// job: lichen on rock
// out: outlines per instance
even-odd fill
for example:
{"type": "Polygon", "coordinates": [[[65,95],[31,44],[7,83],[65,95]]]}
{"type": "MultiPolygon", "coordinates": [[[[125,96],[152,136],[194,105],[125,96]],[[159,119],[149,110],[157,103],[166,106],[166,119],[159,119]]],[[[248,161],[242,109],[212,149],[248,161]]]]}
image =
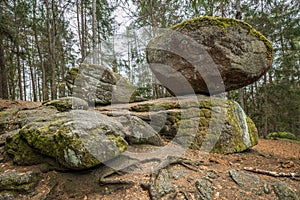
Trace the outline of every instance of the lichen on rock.
{"type": "Polygon", "coordinates": [[[6,153],[13,157],[14,161],[20,164],[36,164],[46,160],[40,158],[44,156],[52,158],[58,162],[59,164],[68,169],[86,169],[100,164],[101,163],[113,158],[118,155],[126,149],[128,144],[124,139],[124,133],[122,125],[110,118],[101,114],[92,111],[74,110],[70,112],[64,112],[51,115],[46,118],[38,119],[28,124],[21,129],[18,134],[13,137],[8,139],[6,143],[6,153]]]}
{"type": "Polygon", "coordinates": [[[260,33],[247,23],[240,20],[216,17],[199,17],[193,19],[187,20],[172,27],[165,32],[151,40],[146,48],[147,60],[152,71],[163,86],[167,88],[169,92],[175,96],[196,93],[209,95],[216,94],[240,88],[256,81],[271,67],[274,55],[274,51],[270,42],[260,33]]]}
{"type": "Polygon", "coordinates": [[[187,96],[178,98],[164,98],[151,101],[136,103],[132,105],[128,105],[132,115],[134,115],[149,123],[161,136],[178,143],[189,146],[190,148],[195,149],[211,151],[217,153],[228,153],[241,152],[257,144],[258,134],[257,130],[252,120],[248,117],[246,115],[238,103],[224,99],[198,95],[196,100],[187,96]],[[165,108],[157,111],[150,109],[156,106],[165,108]]]}

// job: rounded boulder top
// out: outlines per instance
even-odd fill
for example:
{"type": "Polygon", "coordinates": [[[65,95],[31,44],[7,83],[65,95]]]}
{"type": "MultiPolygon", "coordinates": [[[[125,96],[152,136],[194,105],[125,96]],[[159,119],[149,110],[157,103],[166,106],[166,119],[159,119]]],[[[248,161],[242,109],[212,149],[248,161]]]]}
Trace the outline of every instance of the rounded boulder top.
{"type": "Polygon", "coordinates": [[[158,36],[152,39],[149,43],[146,50],[147,56],[147,60],[151,69],[163,86],[167,88],[172,95],[180,95],[196,93],[209,95],[237,89],[253,83],[259,79],[270,68],[272,64],[274,53],[272,45],[267,38],[247,23],[240,20],[217,17],[197,17],[177,24],[158,36]]]}

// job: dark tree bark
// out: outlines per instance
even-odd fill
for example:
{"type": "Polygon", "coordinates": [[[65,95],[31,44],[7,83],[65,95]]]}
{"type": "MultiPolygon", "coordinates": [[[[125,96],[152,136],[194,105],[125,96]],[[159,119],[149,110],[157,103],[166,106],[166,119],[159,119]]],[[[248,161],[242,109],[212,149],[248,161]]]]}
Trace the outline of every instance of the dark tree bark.
{"type": "Polygon", "coordinates": [[[7,78],[6,69],[5,60],[4,51],[3,40],[0,40],[0,73],[1,71],[0,80],[0,98],[7,99],[8,99],[8,87],[7,78]]]}

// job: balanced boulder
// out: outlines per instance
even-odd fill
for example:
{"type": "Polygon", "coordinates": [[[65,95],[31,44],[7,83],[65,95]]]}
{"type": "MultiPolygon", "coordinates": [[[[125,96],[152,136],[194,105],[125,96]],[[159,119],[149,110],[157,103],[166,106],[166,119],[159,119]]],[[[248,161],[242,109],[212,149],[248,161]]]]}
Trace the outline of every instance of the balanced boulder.
{"type": "Polygon", "coordinates": [[[253,28],[248,24],[240,20],[214,17],[201,17],[189,20],[176,25],[150,41],[146,49],[147,59],[151,69],[161,83],[168,89],[171,94],[176,95],[199,93],[202,94],[215,94],[240,88],[256,81],[271,67],[274,53],[271,43],[260,33],[253,28]]]}

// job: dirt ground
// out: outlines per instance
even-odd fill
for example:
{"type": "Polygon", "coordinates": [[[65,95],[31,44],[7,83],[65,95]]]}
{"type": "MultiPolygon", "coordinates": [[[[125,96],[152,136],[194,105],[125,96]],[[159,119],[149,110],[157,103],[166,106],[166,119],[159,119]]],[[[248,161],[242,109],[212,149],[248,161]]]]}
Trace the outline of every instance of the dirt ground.
{"type": "MultiPolygon", "coordinates": [[[[230,200],[235,199],[278,199],[274,193],[256,195],[249,191],[244,191],[228,176],[228,171],[232,169],[238,169],[243,171],[245,167],[251,167],[264,170],[288,173],[300,173],[300,144],[287,141],[271,140],[260,139],[258,144],[253,149],[243,153],[225,155],[206,153],[193,150],[188,150],[184,156],[186,158],[193,161],[201,161],[202,165],[199,165],[197,172],[180,165],[173,165],[167,168],[170,173],[176,172],[183,175],[171,180],[177,192],[176,199],[195,199],[193,195],[195,188],[195,181],[204,176],[209,171],[214,171],[216,177],[212,180],[213,184],[213,199],[226,199],[230,200]]],[[[36,189],[35,194],[30,199],[59,199],[63,200],[67,199],[90,200],[107,200],[118,199],[143,200],[150,199],[148,191],[142,186],[148,184],[150,179],[150,174],[133,173],[129,173],[121,175],[116,174],[109,178],[116,180],[134,181],[134,185],[99,185],[99,180],[97,174],[102,168],[79,172],[66,172],[50,171],[43,173],[43,177],[36,189]]],[[[253,173],[262,179],[271,183],[278,180],[286,182],[300,197],[300,180],[286,177],[275,177],[253,173]]],[[[2,173],[11,170],[15,170],[22,172],[40,170],[42,166],[15,166],[11,161],[0,163],[2,173]]],[[[166,200],[171,198],[162,198],[166,200]]]]}

